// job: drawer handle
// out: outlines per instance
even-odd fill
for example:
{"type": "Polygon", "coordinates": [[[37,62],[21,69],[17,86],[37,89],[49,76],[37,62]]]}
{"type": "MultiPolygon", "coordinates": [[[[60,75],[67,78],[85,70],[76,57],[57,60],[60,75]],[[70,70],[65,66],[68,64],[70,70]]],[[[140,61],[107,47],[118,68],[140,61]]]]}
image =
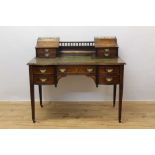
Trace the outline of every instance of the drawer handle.
{"type": "Polygon", "coordinates": [[[66,71],[65,67],[64,69],[60,69],[60,72],[64,73],[66,71]]]}
{"type": "Polygon", "coordinates": [[[93,70],[93,68],[88,68],[87,70],[90,74],[93,70]]]}
{"type": "Polygon", "coordinates": [[[41,82],[43,82],[47,81],[47,79],[40,79],[41,82]]]}
{"type": "Polygon", "coordinates": [[[107,57],[111,54],[108,53],[104,53],[104,56],[107,57]]]}
{"type": "Polygon", "coordinates": [[[106,78],[106,81],[110,82],[114,79],[111,78],[106,78]]]}
{"type": "Polygon", "coordinates": [[[113,69],[107,69],[105,70],[109,73],[113,72],[113,69]]]}
{"type": "Polygon", "coordinates": [[[46,71],[46,69],[41,69],[40,71],[41,73],[45,73],[46,71]]]}
{"type": "Polygon", "coordinates": [[[45,49],[45,52],[49,52],[49,49],[45,49]]]}
{"type": "Polygon", "coordinates": [[[104,49],[105,52],[109,52],[111,50],[107,49],[104,49]]]}
{"type": "Polygon", "coordinates": [[[45,53],[45,57],[49,57],[49,53],[45,53]]]}

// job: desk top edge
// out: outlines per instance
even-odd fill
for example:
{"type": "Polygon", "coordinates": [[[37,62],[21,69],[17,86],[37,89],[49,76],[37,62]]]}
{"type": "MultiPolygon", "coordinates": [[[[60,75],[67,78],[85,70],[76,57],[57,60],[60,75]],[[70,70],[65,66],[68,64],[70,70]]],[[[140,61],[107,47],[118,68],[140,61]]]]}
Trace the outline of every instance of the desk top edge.
{"type": "Polygon", "coordinates": [[[42,66],[47,65],[45,66],[52,65],[124,65],[126,64],[122,59],[118,57],[119,58],[102,59],[104,58],[95,58],[88,56],[68,56],[66,57],[57,57],[52,59],[50,58],[36,58],[36,57],[32,59],[32,60],[27,63],[27,65],[37,66],[44,65],[42,66]]]}

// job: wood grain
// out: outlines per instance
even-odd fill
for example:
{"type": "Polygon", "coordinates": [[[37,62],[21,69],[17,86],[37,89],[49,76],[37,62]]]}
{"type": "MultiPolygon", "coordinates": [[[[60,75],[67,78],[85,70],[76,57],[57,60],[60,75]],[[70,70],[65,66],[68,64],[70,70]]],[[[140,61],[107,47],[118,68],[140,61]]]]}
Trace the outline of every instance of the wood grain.
{"type": "Polygon", "coordinates": [[[118,105],[117,101],[115,109],[112,105],[112,102],[53,102],[49,103],[49,102],[44,103],[44,108],[40,108],[39,103],[36,103],[36,108],[37,122],[34,124],[31,119],[31,113],[30,102],[0,102],[0,128],[88,128],[86,129],[93,128],[155,128],[155,102],[123,102],[123,112],[122,123],[118,123],[117,116],[117,112],[118,105]]]}

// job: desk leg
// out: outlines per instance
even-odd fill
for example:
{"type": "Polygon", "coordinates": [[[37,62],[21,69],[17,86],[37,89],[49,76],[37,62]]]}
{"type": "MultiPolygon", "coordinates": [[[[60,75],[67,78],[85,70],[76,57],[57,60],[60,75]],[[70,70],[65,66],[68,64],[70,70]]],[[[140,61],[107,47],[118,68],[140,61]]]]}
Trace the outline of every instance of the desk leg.
{"type": "Polygon", "coordinates": [[[119,91],[119,99],[118,112],[118,118],[120,124],[121,122],[122,108],[122,104],[123,92],[123,80],[124,70],[124,66],[121,66],[120,69],[120,78],[119,91]]]}
{"type": "Polygon", "coordinates": [[[38,85],[39,89],[39,94],[40,102],[40,106],[43,107],[42,100],[42,85],[38,85]]]}
{"type": "Polygon", "coordinates": [[[35,119],[35,103],[34,90],[34,85],[32,84],[30,84],[30,89],[31,103],[32,116],[32,120],[34,124],[36,122],[35,119]]]}
{"type": "Polygon", "coordinates": [[[122,103],[123,89],[123,85],[121,83],[119,86],[119,105],[118,110],[119,116],[118,120],[119,118],[119,122],[121,122],[121,118],[122,110],[122,103]]]}
{"type": "Polygon", "coordinates": [[[113,107],[115,107],[116,99],[116,92],[117,86],[116,83],[113,87],[113,107]]]}

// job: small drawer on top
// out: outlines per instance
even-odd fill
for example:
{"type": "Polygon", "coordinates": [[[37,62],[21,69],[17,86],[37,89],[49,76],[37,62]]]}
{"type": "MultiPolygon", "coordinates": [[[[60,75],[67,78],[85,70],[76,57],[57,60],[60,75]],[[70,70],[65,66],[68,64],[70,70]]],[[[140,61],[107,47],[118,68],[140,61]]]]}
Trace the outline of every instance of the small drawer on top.
{"type": "Polygon", "coordinates": [[[96,51],[96,56],[102,58],[113,58],[118,57],[118,49],[116,48],[97,48],[96,51]]]}
{"type": "Polygon", "coordinates": [[[55,58],[56,57],[56,53],[57,49],[55,48],[36,48],[36,57],[43,58],[55,58]]]}
{"type": "Polygon", "coordinates": [[[96,70],[95,66],[82,66],[78,65],[80,66],[59,66],[58,69],[58,73],[61,74],[95,74],[96,70]]]}
{"type": "Polygon", "coordinates": [[[50,66],[33,66],[33,70],[32,68],[33,72],[33,74],[54,74],[54,67],[50,66]]]}
{"type": "Polygon", "coordinates": [[[105,85],[119,84],[120,82],[120,80],[119,76],[99,76],[99,84],[107,84],[105,85]]]}
{"type": "Polygon", "coordinates": [[[120,72],[119,66],[99,66],[99,74],[113,74],[118,75],[120,72]]]}
{"type": "Polygon", "coordinates": [[[40,85],[48,84],[46,85],[50,84],[54,84],[54,76],[52,75],[39,75],[35,74],[34,76],[33,74],[33,83],[36,84],[42,84],[40,85]]]}

